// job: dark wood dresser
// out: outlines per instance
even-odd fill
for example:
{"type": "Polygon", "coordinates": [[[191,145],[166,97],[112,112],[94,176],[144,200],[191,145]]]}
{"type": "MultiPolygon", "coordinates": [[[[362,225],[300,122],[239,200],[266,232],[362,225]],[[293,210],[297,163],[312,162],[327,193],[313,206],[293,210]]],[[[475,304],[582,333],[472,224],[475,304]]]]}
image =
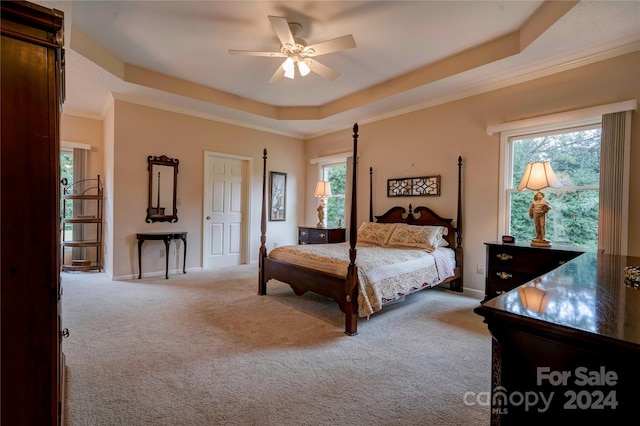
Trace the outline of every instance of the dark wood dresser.
{"type": "Polygon", "coordinates": [[[304,227],[298,226],[298,244],[317,244],[338,243],[346,241],[346,234],[344,228],[332,228],[332,229],[312,227],[304,227]]]}
{"type": "Polygon", "coordinates": [[[486,242],[485,294],[485,300],[493,298],[553,269],[583,253],[583,249],[561,246],[544,248],[540,247],[533,247],[528,244],[509,244],[497,242],[486,242]]]}
{"type": "MultiPolygon", "coordinates": [[[[491,425],[570,424],[635,424],[630,419],[637,415],[638,397],[638,385],[640,381],[640,289],[624,284],[625,266],[640,266],[640,257],[616,256],[587,252],[557,268],[514,289],[482,303],[475,312],[483,317],[492,336],[492,372],[491,398],[483,400],[488,404],[491,400],[491,425]]],[[[467,400],[480,403],[481,398],[467,400]]]]}
{"type": "Polygon", "coordinates": [[[1,138],[0,165],[1,298],[1,396],[0,425],[54,425],[63,423],[64,359],[61,349],[60,285],[60,179],[59,124],[64,85],[63,12],[26,2],[1,1],[0,5],[1,31],[1,138]]]}

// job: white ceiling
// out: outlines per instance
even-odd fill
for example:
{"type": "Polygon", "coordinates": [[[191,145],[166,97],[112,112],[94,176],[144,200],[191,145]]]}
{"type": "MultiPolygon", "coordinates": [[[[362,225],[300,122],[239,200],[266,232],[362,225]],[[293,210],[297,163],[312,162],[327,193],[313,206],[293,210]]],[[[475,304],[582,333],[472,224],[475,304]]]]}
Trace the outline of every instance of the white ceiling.
{"type": "Polygon", "coordinates": [[[219,103],[200,100],[129,82],[100,66],[98,57],[73,39],[83,35],[100,45],[118,61],[230,94],[235,101],[242,98],[279,107],[318,107],[361,92],[385,82],[384,87],[394,88],[400,76],[519,29],[544,2],[537,1],[149,1],[37,1],[41,4],[65,11],[66,81],[65,113],[100,118],[106,110],[110,93],[117,98],[297,137],[306,138],[428,106],[526,80],[604,58],[640,49],[640,1],[581,1],[520,53],[416,87],[395,89],[393,94],[321,119],[297,120],[280,120],[242,111],[219,103]],[[318,57],[321,62],[341,73],[332,82],[314,74],[271,84],[267,83],[283,58],[236,56],[228,54],[228,49],[278,51],[280,44],[268,20],[267,15],[283,16],[304,26],[299,36],[312,44],[351,33],[357,44],[355,48],[318,57]]]}

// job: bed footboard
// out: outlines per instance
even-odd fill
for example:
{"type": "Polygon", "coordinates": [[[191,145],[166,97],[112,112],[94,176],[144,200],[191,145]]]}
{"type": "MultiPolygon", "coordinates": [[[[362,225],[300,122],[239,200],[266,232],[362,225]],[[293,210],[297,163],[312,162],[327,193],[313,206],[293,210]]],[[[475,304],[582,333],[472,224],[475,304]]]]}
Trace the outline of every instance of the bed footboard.
{"type": "Polygon", "coordinates": [[[267,295],[267,280],[276,279],[290,285],[296,295],[301,295],[308,291],[330,298],[337,302],[340,308],[345,314],[345,333],[351,336],[357,334],[358,311],[357,298],[358,286],[356,261],[357,217],[357,159],[358,123],[353,125],[353,166],[349,244],[350,245],[349,254],[350,263],[348,267],[346,278],[324,274],[320,272],[284,263],[268,258],[266,246],[266,228],[267,224],[266,211],[266,202],[267,186],[266,173],[267,149],[263,150],[263,176],[260,251],[259,256],[259,270],[258,295],[267,295]]]}

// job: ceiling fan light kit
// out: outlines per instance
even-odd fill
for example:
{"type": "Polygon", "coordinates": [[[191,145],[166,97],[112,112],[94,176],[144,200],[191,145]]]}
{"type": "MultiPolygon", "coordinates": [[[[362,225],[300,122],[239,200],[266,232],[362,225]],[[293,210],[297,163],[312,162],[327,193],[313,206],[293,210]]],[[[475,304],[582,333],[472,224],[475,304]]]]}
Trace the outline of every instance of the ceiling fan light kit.
{"type": "Polygon", "coordinates": [[[335,79],[340,73],[319,62],[313,57],[349,49],[356,46],[355,41],[352,35],[347,35],[308,46],[306,41],[296,37],[302,29],[302,25],[296,22],[289,23],[285,17],[269,16],[273,29],[281,43],[280,52],[267,52],[236,50],[229,50],[229,54],[251,56],[282,57],[287,58],[276,70],[269,82],[273,83],[284,77],[294,80],[296,66],[300,75],[304,77],[312,72],[330,80],[335,79]]]}
{"type": "Polygon", "coordinates": [[[288,57],[282,65],[282,69],[284,70],[284,77],[291,78],[289,79],[294,79],[295,75],[295,66],[297,65],[298,70],[301,76],[305,76],[309,74],[311,70],[305,60],[297,59],[293,59],[292,57],[288,57]]]}

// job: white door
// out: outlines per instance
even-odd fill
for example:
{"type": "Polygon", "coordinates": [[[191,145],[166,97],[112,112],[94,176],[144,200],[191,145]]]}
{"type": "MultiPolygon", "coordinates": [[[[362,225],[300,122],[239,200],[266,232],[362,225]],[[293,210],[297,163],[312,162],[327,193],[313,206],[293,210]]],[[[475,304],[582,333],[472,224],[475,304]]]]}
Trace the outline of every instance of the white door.
{"type": "Polygon", "coordinates": [[[237,265],[244,262],[244,243],[246,234],[243,214],[246,208],[245,189],[245,175],[248,161],[237,158],[220,156],[205,152],[205,174],[203,256],[203,269],[210,269],[218,267],[237,265]]]}

